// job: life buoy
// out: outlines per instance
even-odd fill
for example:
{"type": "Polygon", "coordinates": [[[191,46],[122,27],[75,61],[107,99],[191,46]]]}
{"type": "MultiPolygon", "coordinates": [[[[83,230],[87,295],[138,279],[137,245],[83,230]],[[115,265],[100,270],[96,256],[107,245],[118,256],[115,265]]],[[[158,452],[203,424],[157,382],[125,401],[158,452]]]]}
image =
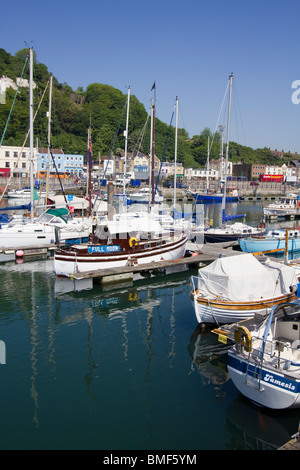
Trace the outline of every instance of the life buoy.
{"type": "Polygon", "coordinates": [[[250,331],[245,327],[243,326],[237,326],[234,332],[234,340],[235,342],[244,346],[246,352],[251,352],[252,350],[252,339],[250,331]]]}
{"type": "Polygon", "coordinates": [[[258,225],[258,229],[262,229],[265,228],[265,223],[261,223],[258,225]]]}
{"type": "Polygon", "coordinates": [[[134,294],[130,293],[129,295],[129,299],[130,301],[134,301],[137,300],[137,293],[135,292],[134,294]]]}
{"type": "Polygon", "coordinates": [[[138,246],[138,242],[137,238],[133,237],[132,238],[131,237],[129,241],[129,245],[130,247],[134,247],[138,246]]]}

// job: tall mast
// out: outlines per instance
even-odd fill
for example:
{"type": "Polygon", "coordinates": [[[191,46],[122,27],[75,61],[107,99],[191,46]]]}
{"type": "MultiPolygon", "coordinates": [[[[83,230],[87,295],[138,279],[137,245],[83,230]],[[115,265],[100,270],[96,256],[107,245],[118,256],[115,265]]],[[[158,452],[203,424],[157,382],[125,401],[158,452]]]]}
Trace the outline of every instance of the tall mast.
{"type": "Polygon", "coordinates": [[[155,105],[153,100],[152,102],[152,138],[151,157],[151,190],[152,199],[151,201],[153,207],[154,205],[154,163],[155,143],[155,105]]]}
{"type": "Polygon", "coordinates": [[[222,200],[222,218],[223,216],[223,211],[225,211],[226,200],[227,182],[228,161],[229,145],[230,124],[231,105],[232,85],[233,78],[233,74],[231,73],[229,77],[229,93],[228,112],[227,131],[226,144],[225,165],[225,177],[224,188],[224,192],[222,200]]]}
{"type": "Polygon", "coordinates": [[[206,170],[207,178],[207,195],[209,192],[209,172],[210,156],[209,139],[209,135],[208,138],[208,143],[207,160],[206,170]]]}
{"type": "Polygon", "coordinates": [[[51,74],[50,78],[49,99],[48,123],[48,156],[47,165],[46,186],[46,206],[49,193],[49,187],[50,167],[50,148],[51,128],[51,118],[52,98],[52,87],[53,77],[51,74]]]}
{"type": "Polygon", "coordinates": [[[178,126],[178,97],[176,97],[176,111],[175,130],[175,146],[174,165],[174,200],[173,204],[175,209],[176,200],[176,196],[177,174],[177,144],[178,126]]]}
{"type": "Polygon", "coordinates": [[[220,153],[220,181],[224,180],[223,179],[223,140],[224,142],[223,135],[224,131],[225,127],[226,126],[220,125],[219,124],[219,128],[221,135],[220,153]]]}
{"type": "Polygon", "coordinates": [[[33,205],[34,201],[33,194],[34,183],[33,178],[33,49],[31,48],[29,49],[30,57],[30,84],[29,105],[29,109],[30,131],[30,177],[31,199],[31,220],[33,220],[34,213],[34,209],[33,205]]]}
{"type": "Polygon", "coordinates": [[[90,188],[90,181],[91,175],[89,169],[90,169],[89,164],[89,151],[90,147],[91,131],[91,114],[90,116],[90,122],[88,130],[87,141],[87,179],[86,194],[87,198],[89,198],[90,188]]]}
{"type": "Polygon", "coordinates": [[[126,180],[127,166],[127,154],[128,134],[128,128],[129,112],[130,92],[130,87],[128,87],[127,107],[126,126],[126,130],[124,131],[125,141],[125,151],[124,166],[123,185],[123,193],[125,197],[126,180]]]}

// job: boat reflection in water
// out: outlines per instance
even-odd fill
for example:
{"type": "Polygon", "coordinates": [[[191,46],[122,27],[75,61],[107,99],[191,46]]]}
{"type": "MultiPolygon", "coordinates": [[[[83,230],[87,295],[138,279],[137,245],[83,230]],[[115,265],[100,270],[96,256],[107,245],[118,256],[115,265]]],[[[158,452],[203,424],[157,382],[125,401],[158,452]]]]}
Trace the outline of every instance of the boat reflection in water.
{"type": "Polygon", "coordinates": [[[245,399],[242,395],[238,395],[227,409],[226,428],[230,437],[230,441],[229,445],[230,449],[249,450],[273,450],[277,449],[289,441],[293,435],[297,432],[300,419],[300,412],[291,412],[278,415],[270,411],[256,406],[245,399]]]}
{"type": "Polygon", "coordinates": [[[192,360],[190,373],[196,371],[201,375],[203,385],[213,385],[217,397],[221,399],[225,392],[221,388],[230,378],[227,368],[227,354],[228,348],[220,343],[218,343],[209,329],[204,329],[198,326],[193,333],[188,346],[188,350],[192,360]]]}
{"type": "MultiPolygon", "coordinates": [[[[196,324],[193,308],[188,301],[190,272],[179,272],[172,275],[139,279],[128,287],[117,285],[88,287],[81,290],[81,285],[67,279],[57,279],[53,270],[53,259],[20,264],[0,265],[0,282],[4,285],[0,321],[1,338],[7,344],[7,364],[1,368],[2,380],[1,396],[4,404],[1,413],[3,430],[1,445],[3,449],[160,449],[191,449],[200,450],[245,448],[244,440],[249,429],[247,415],[233,411],[239,393],[229,379],[226,368],[227,348],[208,330],[195,330],[196,324]]],[[[295,431],[294,418],[286,425],[290,414],[285,413],[274,417],[273,429],[283,426],[288,430],[273,442],[282,446],[295,431]]],[[[260,429],[253,426],[248,441],[256,449],[255,432],[260,439],[260,429]]]]}

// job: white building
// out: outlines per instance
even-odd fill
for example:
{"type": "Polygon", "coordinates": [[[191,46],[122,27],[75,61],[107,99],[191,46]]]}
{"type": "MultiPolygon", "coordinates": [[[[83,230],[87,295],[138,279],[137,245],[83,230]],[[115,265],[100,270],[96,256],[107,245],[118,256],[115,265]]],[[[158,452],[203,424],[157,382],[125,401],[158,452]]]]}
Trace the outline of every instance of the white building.
{"type": "MultiPolygon", "coordinates": [[[[201,169],[196,169],[190,168],[184,169],[184,174],[185,178],[189,179],[196,178],[208,178],[221,179],[221,160],[212,159],[209,163],[209,166],[201,169]]],[[[227,176],[232,176],[232,170],[233,166],[232,162],[228,162],[227,172],[227,176]]],[[[222,165],[222,178],[226,177],[225,176],[225,158],[222,165]]]]}
{"type": "MultiPolygon", "coordinates": [[[[8,173],[8,168],[13,175],[13,176],[30,177],[30,147],[6,146],[0,146],[0,171],[3,170],[8,173]]],[[[33,152],[33,173],[36,177],[37,171],[37,151],[34,147],[33,152]]]]}

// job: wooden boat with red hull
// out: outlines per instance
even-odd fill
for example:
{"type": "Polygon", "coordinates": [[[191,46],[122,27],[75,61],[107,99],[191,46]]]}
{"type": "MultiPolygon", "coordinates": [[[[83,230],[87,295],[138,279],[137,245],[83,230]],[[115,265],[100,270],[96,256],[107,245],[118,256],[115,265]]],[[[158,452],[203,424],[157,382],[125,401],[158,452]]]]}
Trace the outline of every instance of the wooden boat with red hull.
{"type": "Polygon", "coordinates": [[[163,260],[175,260],[183,257],[185,253],[188,238],[188,234],[182,233],[171,234],[162,230],[160,225],[151,220],[150,227],[147,227],[149,221],[146,217],[144,220],[139,219],[139,230],[137,227],[129,226],[122,221],[122,228],[114,222],[105,224],[98,226],[95,234],[91,234],[89,242],[85,244],[75,245],[65,248],[56,250],[54,257],[54,267],[55,273],[59,276],[67,276],[77,272],[88,272],[131,265],[146,264],[163,260]],[[154,225],[155,229],[153,234],[154,225]]]}

